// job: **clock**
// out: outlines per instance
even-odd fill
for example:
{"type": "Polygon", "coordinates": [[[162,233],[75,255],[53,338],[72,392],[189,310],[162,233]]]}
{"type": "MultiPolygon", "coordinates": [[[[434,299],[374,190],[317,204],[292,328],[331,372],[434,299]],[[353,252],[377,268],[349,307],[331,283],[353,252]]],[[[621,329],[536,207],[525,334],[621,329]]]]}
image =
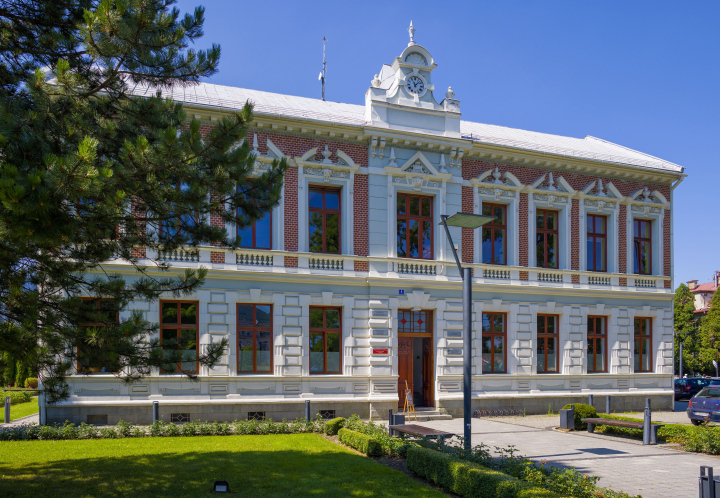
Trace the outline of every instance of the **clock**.
{"type": "Polygon", "coordinates": [[[420,77],[416,76],[411,76],[406,79],[405,86],[407,90],[411,93],[416,94],[416,95],[422,93],[425,89],[425,83],[420,77]]]}

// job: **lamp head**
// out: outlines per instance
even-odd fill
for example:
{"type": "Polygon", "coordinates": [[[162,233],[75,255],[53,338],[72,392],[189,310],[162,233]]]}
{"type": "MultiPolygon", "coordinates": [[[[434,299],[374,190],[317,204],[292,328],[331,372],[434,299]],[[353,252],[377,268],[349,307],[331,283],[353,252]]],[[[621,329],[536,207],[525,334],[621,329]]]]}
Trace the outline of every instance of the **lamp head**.
{"type": "Polygon", "coordinates": [[[448,226],[452,226],[475,229],[479,227],[495,220],[497,218],[490,216],[478,215],[476,214],[459,212],[449,217],[445,215],[441,215],[441,217],[448,226]]]}

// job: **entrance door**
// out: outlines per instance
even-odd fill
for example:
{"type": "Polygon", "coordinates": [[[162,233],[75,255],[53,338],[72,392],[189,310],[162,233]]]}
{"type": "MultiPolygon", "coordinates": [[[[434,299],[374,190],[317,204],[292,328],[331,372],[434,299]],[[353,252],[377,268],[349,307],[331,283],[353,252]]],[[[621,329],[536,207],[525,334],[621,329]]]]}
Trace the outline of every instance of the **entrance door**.
{"type": "Polygon", "coordinates": [[[398,342],[398,370],[399,376],[398,383],[399,405],[400,409],[404,407],[406,385],[412,389],[413,383],[413,337],[399,337],[398,342]]]}
{"type": "Polygon", "coordinates": [[[432,338],[426,338],[422,338],[422,400],[424,406],[434,406],[434,401],[432,396],[433,364],[433,355],[432,338]]]}

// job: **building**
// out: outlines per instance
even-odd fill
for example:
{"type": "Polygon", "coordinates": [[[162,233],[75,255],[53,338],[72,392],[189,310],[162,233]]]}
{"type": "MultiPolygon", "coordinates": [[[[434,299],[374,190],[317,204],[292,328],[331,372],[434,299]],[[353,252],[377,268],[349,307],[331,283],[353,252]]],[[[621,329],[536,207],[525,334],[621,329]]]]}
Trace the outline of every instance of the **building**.
{"type": "MultiPolygon", "coordinates": [[[[437,65],[429,51],[413,41],[413,29],[409,45],[373,78],[362,106],[207,84],[167,92],[210,130],[217,118],[252,100],[256,113],[249,139],[257,155],[257,171],[262,171],[274,158],[287,157],[290,164],[280,205],[243,235],[249,246],[235,252],[214,246],[162,255],[175,269],[209,267],[206,286],[188,301],[134,302],[120,317],[136,311],[161,324],[161,342],[195,335],[202,345],[226,336],[232,348],[215,369],[200,369],[197,383],[176,374],[157,373],[129,386],[104,371],[72,377],[69,400],[47,408],[47,421],[98,422],[124,420],[148,424],[153,401],[159,401],[163,420],[211,419],[228,420],[256,417],[291,418],[302,416],[306,399],[316,413],[380,418],[403,402],[406,384],[415,394],[416,403],[459,417],[462,413],[462,351],[461,280],[444,233],[439,228],[440,215],[462,211],[495,215],[497,220],[479,230],[450,228],[464,263],[473,268],[473,409],[515,408],[538,414],[587,399],[587,394],[613,395],[613,410],[640,409],[649,396],[655,408],[672,408],[673,342],[672,191],[686,175],[678,165],[591,136],[579,139],[464,121],[453,89],[442,92],[431,83],[437,65]]],[[[108,266],[120,271],[133,269],[117,260],[108,266]]],[[[140,257],[157,257],[139,247],[140,257]]]]}
{"type": "Polygon", "coordinates": [[[686,282],[690,291],[694,296],[695,316],[700,317],[705,316],[709,310],[712,298],[720,283],[720,271],[716,271],[713,276],[713,280],[710,282],[698,285],[697,280],[693,280],[686,282]]]}

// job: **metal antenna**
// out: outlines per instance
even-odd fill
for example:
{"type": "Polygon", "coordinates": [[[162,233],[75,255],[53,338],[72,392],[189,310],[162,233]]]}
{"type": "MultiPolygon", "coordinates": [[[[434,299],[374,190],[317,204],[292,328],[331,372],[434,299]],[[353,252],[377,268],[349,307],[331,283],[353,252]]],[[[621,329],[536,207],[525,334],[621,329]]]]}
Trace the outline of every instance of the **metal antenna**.
{"type": "Polygon", "coordinates": [[[322,100],[325,101],[325,92],[326,70],[325,47],[326,42],[326,38],[324,36],[323,39],[323,69],[321,73],[319,75],[319,80],[321,81],[322,85],[322,100]]]}

